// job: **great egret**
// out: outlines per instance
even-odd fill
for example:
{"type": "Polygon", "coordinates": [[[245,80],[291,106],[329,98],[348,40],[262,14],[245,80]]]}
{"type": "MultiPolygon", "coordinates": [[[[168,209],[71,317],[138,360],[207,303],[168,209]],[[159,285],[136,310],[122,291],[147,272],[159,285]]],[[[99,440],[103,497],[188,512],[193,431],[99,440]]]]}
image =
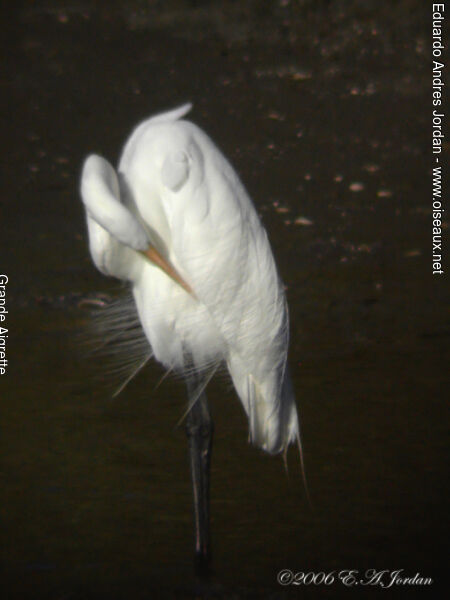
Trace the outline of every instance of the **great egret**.
{"type": "Polygon", "coordinates": [[[174,110],[151,117],[136,128],[125,145],[117,171],[102,157],[93,154],[84,161],[81,180],[81,195],[86,210],[91,257],[102,273],[130,282],[140,321],[154,357],[168,369],[181,372],[186,379],[188,394],[187,429],[194,497],[196,566],[199,572],[207,570],[210,559],[209,514],[209,470],[213,428],[205,393],[206,385],[219,364],[225,363],[248,418],[250,441],[270,454],[284,452],[292,441],[300,443],[297,411],[287,364],[288,340],[288,313],[284,292],[265,231],[247,193],[231,165],[207,135],[193,123],[182,119],[192,107],[188,103],[174,110]]]}

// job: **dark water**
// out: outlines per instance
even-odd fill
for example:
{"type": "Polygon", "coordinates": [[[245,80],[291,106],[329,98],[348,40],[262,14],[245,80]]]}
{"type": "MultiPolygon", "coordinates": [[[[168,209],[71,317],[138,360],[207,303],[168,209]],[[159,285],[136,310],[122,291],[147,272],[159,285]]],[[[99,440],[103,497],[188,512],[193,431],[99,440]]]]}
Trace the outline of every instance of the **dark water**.
{"type": "MultiPolygon", "coordinates": [[[[276,581],[278,571],[404,570],[404,576],[443,577],[446,554],[446,450],[449,341],[448,282],[431,275],[429,80],[428,3],[410,2],[380,7],[379,3],[273,3],[249,3],[247,8],[209,2],[134,3],[95,10],[90,3],[17,3],[3,14],[4,71],[2,76],[3,168],[1,272],[8,274],[8,372],[0,379],[3,432],[2,521],[3,585],[9,598],[199,598],[358,597],[362,594],[341,584],[281,588],[276,581]],[[281,459],[268,457],[248,446],[246,421],[228,383],[219,377],[209,392],[216,428],[212,480],[214,576],[202,587],[192,576],[191,502],[184,430],[174,428],[186,405],[182,384],[169,378],[155,391],[161,371],[155,364],[145,370],[113,401],[105,372],[81,358],[76,339],[91,315],[81,297],[118,288],[95,271],[87,253],[84,220],[77,190],[81,160],[90,151],[100,152],[114,162],[131,127],[148,115],[188,100],[195,102],[192,118],[213,136],[241,173],[267,228],[286,285],[291,315],[291,363],[302,421],[305,457],[314,510],[307,508],[295,452],[289,455],[290,475],[285,474],[281,459]]],[[[383,589],[374,585],[363,592],[387,598],[431,592],[417,585],[383,589]]]]}

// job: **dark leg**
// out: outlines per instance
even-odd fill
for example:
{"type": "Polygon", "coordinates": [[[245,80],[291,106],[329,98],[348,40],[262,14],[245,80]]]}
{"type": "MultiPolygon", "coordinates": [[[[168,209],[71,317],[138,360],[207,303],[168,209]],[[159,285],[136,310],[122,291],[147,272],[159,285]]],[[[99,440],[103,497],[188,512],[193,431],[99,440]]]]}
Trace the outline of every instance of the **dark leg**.
{"type": "MultiPolygon", "coordinates": [[[[188,414],[186,420],[186,431],[189,445],[190,463],[193,491],[195,531],[195,571],[198,576],[208,575],[211,558],[209,523],[209,495],[210,465],[213,431],[213,425],[207,402],[206,394],[202,392],[188,414]]],[[[198,394],[198,387],[202,383],[194,378],[189,378],[187,382],[188,394],[190,401],[198,394]]]]}

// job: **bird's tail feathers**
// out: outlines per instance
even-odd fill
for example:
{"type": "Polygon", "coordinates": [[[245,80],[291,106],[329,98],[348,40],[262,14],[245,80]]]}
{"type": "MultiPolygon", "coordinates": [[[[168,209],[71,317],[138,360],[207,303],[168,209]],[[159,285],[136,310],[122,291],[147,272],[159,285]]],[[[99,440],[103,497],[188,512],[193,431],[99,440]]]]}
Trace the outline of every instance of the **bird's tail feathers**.
{"type": "Polygon", "coordinates": [[[283,378],[280,382],[280,375],[274,372],[267,375],[263,381],[259,381],[251,374],[239,376],[235,365],[232,369],[228,364],[233,380],[249,419],[249,436],[251,443],[271,454],[276,454],[284,451],[288,445],[296,442],[298,433],[298,420],[297,411],[288,373],[283,373],[283,378]]]}
{"type": "Polygon", "coordinates": [[[288,368],[284,371],[280,397],[274,402],[270,402],[271,396],[264,393],[263,386],[259,385],[253,376],[249,374],[247,383],[248,397],[249,438],[251,443],[272,454],[282,453],[286,469],[287,465],[286,455],[288,447],[291,443],[296,443],[298,448],[302,480],[308,505],[312,508],[312,504],[306,477],[303,449],[301,439],[300,426],[288,368]]]}
{"type": "Polygon", "coordinates": [[[304,460],[303,448],[301,438],[300,427],[297,432],[297,438],[296,436],[297,445],[299,453],[300,465],[303,486],[305,491],[306,498],[309,506],[312,510],[313,506],[309,490],[309,487],[307,481],[304,460]]]}

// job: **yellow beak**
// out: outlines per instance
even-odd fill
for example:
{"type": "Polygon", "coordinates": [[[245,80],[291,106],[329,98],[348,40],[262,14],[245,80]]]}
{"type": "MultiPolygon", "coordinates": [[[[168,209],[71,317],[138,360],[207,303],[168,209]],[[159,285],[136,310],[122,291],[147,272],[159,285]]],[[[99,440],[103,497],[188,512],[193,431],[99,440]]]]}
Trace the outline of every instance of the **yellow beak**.
{"type": "Polygon", "coordinates": [[[167,274],[171,279],[177,283],[187,292],[195,298],[195,295],[190,287],[183,279],[169,261],[166,260],[154,247],[150,245],[145,251],[141,251],[140,253],[167,274]]]}

